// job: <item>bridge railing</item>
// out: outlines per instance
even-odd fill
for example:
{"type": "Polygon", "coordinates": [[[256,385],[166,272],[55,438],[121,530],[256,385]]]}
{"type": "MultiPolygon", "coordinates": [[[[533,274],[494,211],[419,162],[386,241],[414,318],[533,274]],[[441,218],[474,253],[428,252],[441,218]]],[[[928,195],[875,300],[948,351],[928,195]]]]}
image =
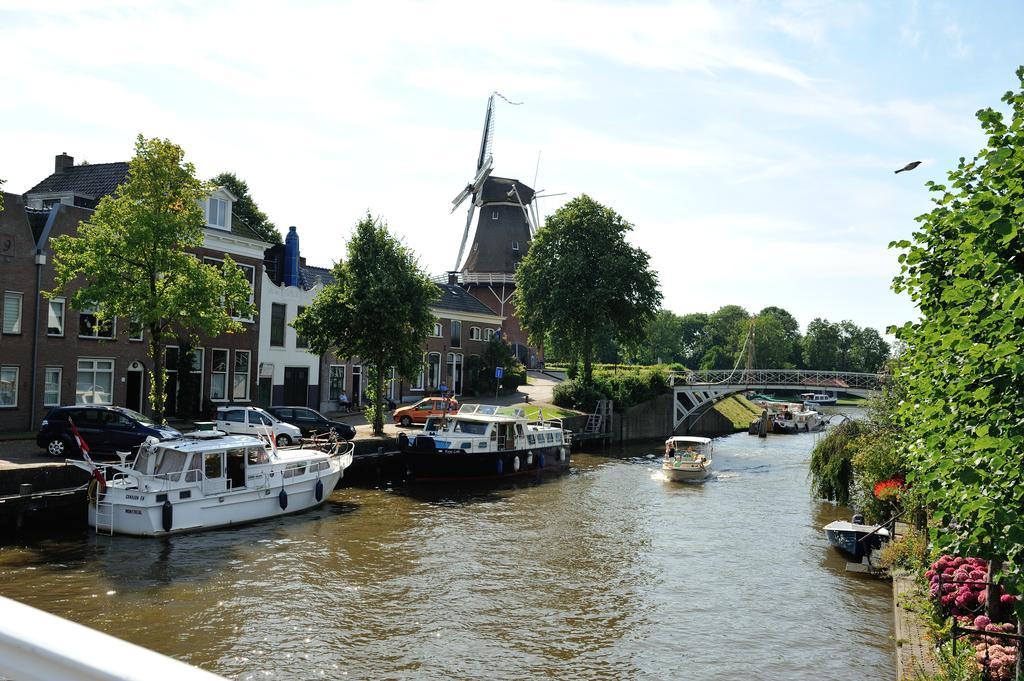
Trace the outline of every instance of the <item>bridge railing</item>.
{"type": "Polygon", "coordinates": [[[726,385],[763,386],[767,387],[784,385],[791,386],[795,385],[841,391],[845,388],[852,388],[870,390],[880,390],[886,374],[789,369],[738,369],[736,370],[689,370],[681,372],[673,372],[673,384],[702,385],[719,384],[726,385]]]}

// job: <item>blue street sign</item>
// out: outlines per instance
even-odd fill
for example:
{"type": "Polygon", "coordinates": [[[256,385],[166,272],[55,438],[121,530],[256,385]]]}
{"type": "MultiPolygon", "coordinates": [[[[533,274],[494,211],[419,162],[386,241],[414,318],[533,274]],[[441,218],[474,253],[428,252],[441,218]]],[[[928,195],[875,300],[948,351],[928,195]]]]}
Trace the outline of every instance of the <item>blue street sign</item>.
{"type": "Polygon", "coordinates": [[[495,338],[500,340],[502,333],[501,329],[497,329],[496,331],[495,329],[494,336],[495,338]]]}
{"type": "Polygon", "coordinates": [[[503,367],[500,367],[500,366],[495,368],[495,377],[499,379],[503,378],[503,367]]]}
{"type": "Polygon", "coordinates": [[[439,387],[439,391],[442,392],[447,392],[448,389],[446,385],[440,385],[439,387]]]}

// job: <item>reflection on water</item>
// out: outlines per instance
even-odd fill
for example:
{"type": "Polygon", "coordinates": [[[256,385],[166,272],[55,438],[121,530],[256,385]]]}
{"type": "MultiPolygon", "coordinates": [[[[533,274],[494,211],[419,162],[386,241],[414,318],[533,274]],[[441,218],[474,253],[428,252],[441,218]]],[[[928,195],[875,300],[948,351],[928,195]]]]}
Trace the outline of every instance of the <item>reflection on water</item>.
{"type": "Polygon", "coordinates": [[[829,549],[819,528],[845,513],[808,497],[806,462],[814,435],[756,438],[741,434],[717,441],[714,476],[696,485],[662,480],[655,446],[626,448],[608,456],[575,454],[572,472],[556,479],[501,488],[446,488],[342,489],[320,510],[250,526],[160,540],[97,536],[80,531],[0,549],[0,593],[229,676],[240,678],[529,678],[860,679],[892,676],[890,591],[884,583],[845,574],[842,558],[829,549]]]}

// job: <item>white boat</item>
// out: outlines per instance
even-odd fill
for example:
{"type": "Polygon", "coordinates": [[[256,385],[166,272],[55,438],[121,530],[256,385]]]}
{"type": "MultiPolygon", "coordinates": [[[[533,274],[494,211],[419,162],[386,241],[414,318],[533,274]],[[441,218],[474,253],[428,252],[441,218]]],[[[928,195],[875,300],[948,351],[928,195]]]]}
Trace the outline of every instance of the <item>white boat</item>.
{"type": "Polygon", "coordinates": [[[801,432],[811,432],[819,430],[825,427],[826,423],[819,411],[799,406],[797,410],[785,409],[779,412],[773,419],[771,432],[782,434],[795,434],[801,432]]]}
{"type": "Polygon", "coordinates": [[[678,481],[689,481],[705,479],[709,475],[712,464],[713,443],[711,439],[703,437],[687,436],[674,436],[667,439],[665,443],[665,455],[662,466],[663,475],[669,480],[678,481]]]}
{"type": "Polygon", "coordinates": [[[234,525],[302,511],[319,505],[330,495],[352,461],[353,444],[349,443],[327,443],[308,448],[268,449],[264,440],[248,435],[227,435],[219,431],[201,431],[175,439],[157,442],[152,439],[142,445],[134,463],[95,465],[75,459],[67,462],[91,472],[97,467],[107,482],[100,485],[97,474],[90,484],[88,523],[97,533],[154,536],[234,525]]]}
{"type": "Polygon", "coordinates": [[[833,406],[837,404],[837,395],[833,393],[831,395],[824,393],[807,392],[800,394],[800,398],[804,406],[811,408],[819,406],[833,406]]]}
{"type": "Polygon", "coordinates": [[[399,445],[409,479],[416,481],[494,480],[563,472],[569,468],[571,435],[565,431],[559,419],[529,421],[521,408],[476,404],[463,404],[455,415],[428,418],[423,433],[410,437],[404,433],[399,433],[399,445]]]}

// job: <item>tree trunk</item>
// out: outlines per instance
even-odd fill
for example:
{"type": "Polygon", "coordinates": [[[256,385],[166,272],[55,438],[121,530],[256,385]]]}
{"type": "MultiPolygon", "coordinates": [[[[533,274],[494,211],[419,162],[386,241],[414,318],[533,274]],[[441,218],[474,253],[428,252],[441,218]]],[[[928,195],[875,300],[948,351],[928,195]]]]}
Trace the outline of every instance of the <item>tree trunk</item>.
{"type": "Polygon", "coordinates": [[[990,583],[986,588],[986,592],[985,615],[991,618],[994,612],[998,610],[1000,601],[998,593],[999,589],[991,585],[993,581],[993,575],[1001,568],[1001,561],[994,559],[990,559],[988,574],[986,581],[990,583]]]}
{"type": "Polygon", "coordinates": [[[383,407],[384,399],[383,391],[384,377],[384,371],[378,363],[374,378],[375,386],[375,404],[373,430],[374,435],[379,436],[383,435],[384,430],[383,421],[383,415],[384,411],[383,407]]]}
{"type": "Polygon", "coordinates": [[[159,424],[164,424],[165,392],[166,369],[164,363],[164,348],[158,324],[151,324],[149,329],[150,333],[149,354],[154,366],[150,373],[151,383],[151,392],[150,396],[153,413],[153,420],[159,424]]]}

